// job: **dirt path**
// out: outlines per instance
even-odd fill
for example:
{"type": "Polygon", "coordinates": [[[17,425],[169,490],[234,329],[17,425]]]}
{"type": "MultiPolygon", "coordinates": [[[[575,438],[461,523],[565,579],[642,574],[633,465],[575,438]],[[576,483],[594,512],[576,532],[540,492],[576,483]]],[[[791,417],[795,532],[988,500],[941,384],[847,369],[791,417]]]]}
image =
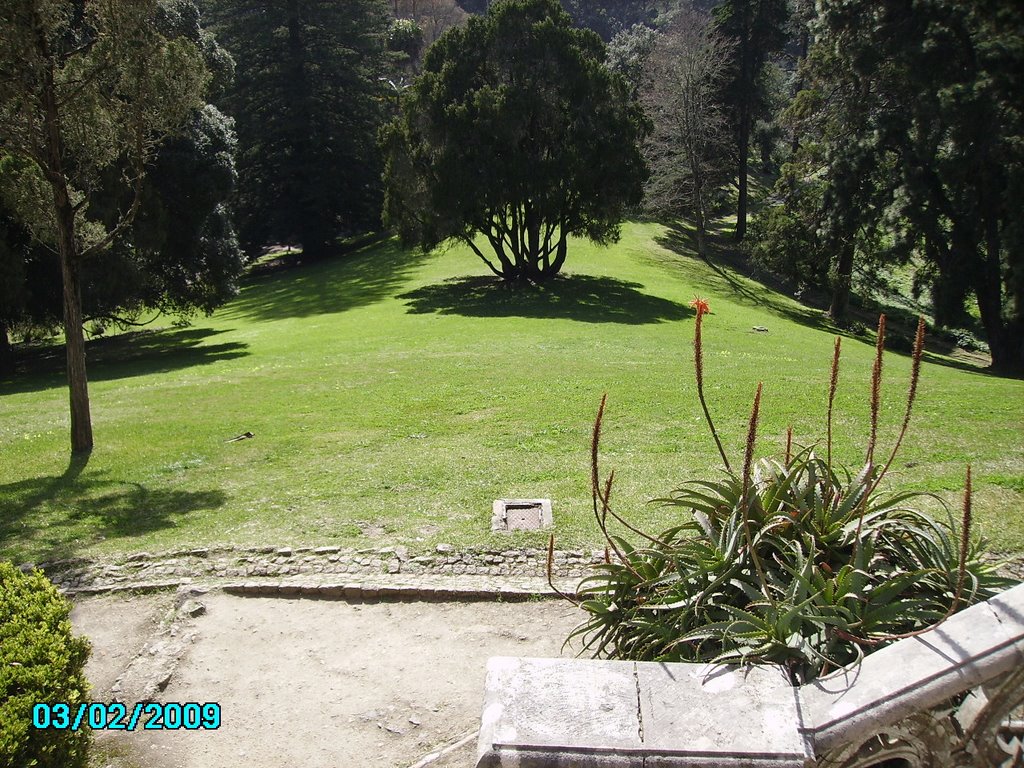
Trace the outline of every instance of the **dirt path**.
{"type": "MultiPolygon", "coordinates": [[[[404,603],[354,604],[333,601],[244,598],[212,593],[199,597],[207,612],[187,622],[195,637],[159,700],[183,702],[219,702],[224,722],[220,730],[105,734],[100,740],[111,767],[170,768],[249,768],[342,768],[362,766],[409,768],[429,754],[459,741],[478,727],[486,659],[493,655],[562,656],[562,642],[581,617],[576,608],[558,601],[514,603],[404,603]]],[[[93,700],[109,700],[111,686],[173,608],[173,596],[77,599],[72,619],[77,629],[90,637],[95,648],[87,671],[94,686],[93,700]]],[[[469,768],[475,763],[475,738],[461,748],[429,765],[433,768],[469,768]]]]}

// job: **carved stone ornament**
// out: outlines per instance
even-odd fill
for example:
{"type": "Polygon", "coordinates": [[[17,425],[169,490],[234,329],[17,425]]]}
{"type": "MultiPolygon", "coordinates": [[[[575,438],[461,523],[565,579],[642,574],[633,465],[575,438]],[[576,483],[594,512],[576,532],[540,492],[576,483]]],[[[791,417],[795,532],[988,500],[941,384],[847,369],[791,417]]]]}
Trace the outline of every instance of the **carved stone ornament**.
{"type": "Polygon", "coordinates": [[[916,713],[857,743],[844,745],[818,758],[816,765],[822,768],[1024,768],[1024,721],[1020,716],[1024,701],[1024,667],[1014,670],[968,692],[947,705],[916,713]]]}

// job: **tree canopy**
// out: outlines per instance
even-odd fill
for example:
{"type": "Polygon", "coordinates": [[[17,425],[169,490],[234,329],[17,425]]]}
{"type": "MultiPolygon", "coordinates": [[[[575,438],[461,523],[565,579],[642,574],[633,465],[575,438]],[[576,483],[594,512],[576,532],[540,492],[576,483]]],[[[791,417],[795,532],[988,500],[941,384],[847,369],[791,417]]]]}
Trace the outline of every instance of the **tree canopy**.
{"type": "Polygon", "coordinates": [[[699,256],[706,258],[706,229],[713,196],[729,179],[731,155],[725,119],[718,97],[725,77],[730,45],[711,26],[707,17],[692,9],[678,14],[667,29],[658,35],[656,45],[645,61],[641,100],[655,127],[644,146],[651,168],[651,175],[645,193],[645,207],[657,215],[671,217],[692,216],[696,225],[699,256]]]}
{"type": "Polygon", "coordinates": [[[383,0],[292,0],[270,4],[253,0],[208,0],[210,15],[217,37],[237,61],[234,81],[219,104],[235,119],[238,136],[238,223],[243,244],[250,249],[272,242],[299,242],[307,254],[318,255],[326,251],[340,233],[362,231],[379,226],[381,202],[381,164],[375,136],[385,114],[388,30],[387,9],[383,0]]]}
{"type": "Polygon", "coordinates": [[[832,316],[842,320],[855,262],[869,260],[904,261],[914,254],[925,266],[917,271],[919,286],[930,288],[937,324],[956,324],[963,315],[966,298],[974,296],[996,368],[1024,368],[1024,239],[1018,213],[1024,165],[1024,10],[1019,3],[995,0],[967,4],[946,0],[913,5],[903,0],[880,2],[820,2],[813,26],[817,41],[810,51],[805,68],[806,86],[789,109],[791,121],[800,126],[801,144],[780,185],[783,203],[765,214],[764,248],[783,253],[796,241],[807,241],[819,258],[829,260],[833,286],[832,316]],[[863,23],[870,6],[872,24],[863,23]]]}
{"type": "Polygon", "coordinates": [[[73,451],[89,451],[93,443],[86,370],[82,307],[82,269],[86,260],[101,259],[130,227],[140,207],[147,165],[164,139],[177,132],[202,103],[202,95],[209,78],[199,45],[182,35],[165,34],[161,26],[166,9],[153,0],[124,3],[113,0],[86,3],[51,0],[17,0],[0,8],[0,148],[3,164],[5,202],[13,220],[38,243],[55,248],[59,258],[71,412],[71,442],[73,451]],[[111,175],[120,192],[119,203],[103,211],[97,200],[111,193],[111,175]]]}
{"type": "Polygon", "coordinates": [[[555,0],[510,0],[494,5],[486,16],[471,18],[465,26],[450,30],[426,53],[422,73],[402,101],[402,114],[382,132],[386,156],[385,220],[397,226],[404,242],[429,249],[449,240],[465,241],[495,274],[509,281],[543,281],[558,273],[566,259],[568,238],[577,234],[602,244],[616,241],[625,209],[640,202],[646,169],[637,144],[649,129],[639,106],[629,98],[625,81],[604,67],[604,45],[594,32],[577,29],[555,0]],[[489,259],[474,238],[483,233],[494,255],[489,259]]]}
{"type": "Polygon", "coordinates": [[[728,106],[736,143],[737,210],[736,239],[741,241],[745,235],[747,222],[749,151],[752,132],[756,119],[764,112],[765,98],[763,72],[771,55],[781,50],[786,40],[786,30],[789,19],[789,4],[784,0],[723,0],[713,11],[720,33],[735,44],[730,48],[729,73],[723,92],[724,103],[728,106]]]}

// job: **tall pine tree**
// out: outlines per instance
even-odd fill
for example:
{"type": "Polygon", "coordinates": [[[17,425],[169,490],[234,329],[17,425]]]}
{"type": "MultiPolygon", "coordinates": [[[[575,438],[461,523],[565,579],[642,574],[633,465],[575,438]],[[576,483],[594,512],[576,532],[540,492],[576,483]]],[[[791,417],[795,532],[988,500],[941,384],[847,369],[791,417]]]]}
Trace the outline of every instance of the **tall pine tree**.
{"type": "Polygon", "coordinates": [[[738,189],[736,239],[742,241],[746,232],[748,205],[748,180],[749,150],[754,122],[764,113],[766,103],[762,75],[770,56],[782,49],[786,42],[789,10],[786,0],[725,0],[713,11],[720,33],[734,44],[729,64],[729,75],[723,96],[730,113],[730,120],[734,132],[737,154],[736,172],[738,189]]]}
{"type": "Polygon", "coordinates": [[[380,159],[375,136],[383,118],[384,96],[381,79],[386,73],[387,7],[383,0],[274,0],[208,0],[208,11],[218,38],[236,60],[235,79],[221,105],[235,119],[238,136],[239,226],[243,244],[250,249],[274,240],[300,243],[305,253],[314,256],[324,253],[339,234],[378,227],[381,204],[380,159]]]}

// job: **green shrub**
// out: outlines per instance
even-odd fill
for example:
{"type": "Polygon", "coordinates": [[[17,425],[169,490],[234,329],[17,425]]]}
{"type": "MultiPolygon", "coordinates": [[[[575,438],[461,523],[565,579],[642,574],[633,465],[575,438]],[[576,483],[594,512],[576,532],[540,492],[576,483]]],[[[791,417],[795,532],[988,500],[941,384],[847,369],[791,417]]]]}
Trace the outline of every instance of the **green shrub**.
{"type": "Polygon", "coordinates": [[[766,206],[753,217],[750,224],[749,243],[751,261],[755,266],[793,282],[796,286],[826,289],[830,286],[829,265],[831,261],[817,232],[816,211],[816,197],[811,199],[798,198],[789,204],[766,206]]]}
{"type": "Polygon", "coordinates": [[[0,562],[0,768],[79,768],[86,764],[91,732],[83,728],[78,731],[49,729],[39,730],[32,727],[32,710],[36,703],[68,703],[73,706],[88,699],[88,686],[83,671],[90,649],[87,639],[73,637],[69,620],[70,604],[40,572],[25,574],[8,562],[0,562]]]}
{"type": "Polygon", "coordinates": [[[572,633],[597,655],[631,660],[781,664],[787,668],[794,683],[807,682],[902,637],[924,631],[970,603],[990,597],[1011,582],[996,575],[996,566],[981,558],[982,540],[971,539],[970,467],[962,519],[935,520],[912,505],[922,494],[880,492],[879,487],[906,434],[916,393],[924,335],[922,320],[913,347],[913,368],[902,430],[885,464],[874,464],[881,392],[884,315],[880,320],[871,394],[871,428],[864,467],[855,473],[833,466],[831,454],[832,410],[839,375],[840,339],[836,341],[828,403],[824,457],[809,447],[793,453],[790,434],[784,457],[753,461],[762,387],[755,394],[742,470],[734,472],[718,438],[704,398],[701,324],[708,304],[696,299],[695,358],[699,399],[727,472],[723,479],[711,481],[690,481],[659,502],[685,510],[687,516],[679,525],[652,537],[613,512],[610,501],[614,473],[602,483],[597,461],[604,401],[599,410],[592,443],[592,481],[595,518],[608,543],[606,560],[581,582],[574,598],[590,616],[572,633]],[[608,528],[614,520],[638,537],[636,545],[608,528]]]}

